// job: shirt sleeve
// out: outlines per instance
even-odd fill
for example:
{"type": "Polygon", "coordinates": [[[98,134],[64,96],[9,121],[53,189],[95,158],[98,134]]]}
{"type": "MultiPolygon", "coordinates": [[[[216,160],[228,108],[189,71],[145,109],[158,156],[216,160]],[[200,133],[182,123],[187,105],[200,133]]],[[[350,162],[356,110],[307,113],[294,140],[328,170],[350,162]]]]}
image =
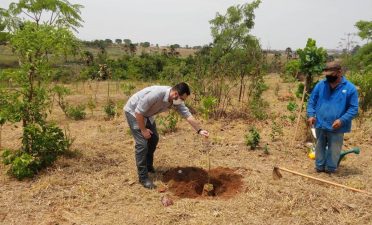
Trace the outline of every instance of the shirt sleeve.
{"type": "Polygon", "coordinates": [[[315,117],[316,115],[316,106],[319,96],[319,87],[320,83],[318,83],[313,90],[308,101],[307,108],[307,116],[310,117],[315,117]]]}
{"type": "Polygon", "coordinates": [[[136,113],[139,113],[143,115],[150,109],[152,105],[153,105],[159,100],[159,96],[157,92],[153,91],[149,91],[149,92],[145,94],[142,98],[139,99],[137,106],[135,110],[136,113]]]}
{"type": "Polygon", "coordinates": [[[192,115],[190,112],[190,111],[187,106],[183,103],[181,104],[177,106],[176,105],[177,110],[182,117],[186,118],[192,115]]]}
{"type": "Polygon", "coordinates": [[[340,119],[343,124],[350,121],[357,115],[358,111],[358,93],[355,87],[353,90],[353,91],[350,96],[350,100],[349,103],[348,108],[344,114],[340,117],[340,119]]]}

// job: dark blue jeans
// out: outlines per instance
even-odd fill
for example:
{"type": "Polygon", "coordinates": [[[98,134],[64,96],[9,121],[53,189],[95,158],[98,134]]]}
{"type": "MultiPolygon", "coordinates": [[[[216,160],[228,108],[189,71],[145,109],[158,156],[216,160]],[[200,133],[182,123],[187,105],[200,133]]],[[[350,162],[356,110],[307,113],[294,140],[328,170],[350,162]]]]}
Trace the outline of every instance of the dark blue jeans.
{"type": "Polygon", "coordinates": [[[328,131],[321,129],[316,129],[317,142],[315,150],[315,163],[316,169],[321,170],[325,170],[330,172],[334,172],[336,170],[340,155],[343,144],[344,133],[337,133],[328,131]]]}
{"type": "Polygon", "coordinates": [[[159,136],[156,127],[155,120],[153,124],[147,119],[146,128],[150,129],[153,133],[150,139],[145,139],[138,127],[136,119],[134,116],[127,112],[125,112],[126,118],[132,134],[135,140],[135,156],[138,175],[140,180],[148,179],[148,168],[152,167],[153,165],[154,153],[159,140],[159,136]]]}

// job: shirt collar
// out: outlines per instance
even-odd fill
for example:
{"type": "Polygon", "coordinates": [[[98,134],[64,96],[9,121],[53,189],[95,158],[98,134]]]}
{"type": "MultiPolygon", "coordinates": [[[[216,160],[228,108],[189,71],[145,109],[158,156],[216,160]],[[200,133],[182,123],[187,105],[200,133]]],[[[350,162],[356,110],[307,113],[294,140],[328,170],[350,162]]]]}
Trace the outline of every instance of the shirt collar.
{"type": "Polygon", "coordinates": [[[166,91],[166,93],[163,99],[163,102],[169,102],[169,97],[171,89],[171,87],[169,87],[166,91]]]}

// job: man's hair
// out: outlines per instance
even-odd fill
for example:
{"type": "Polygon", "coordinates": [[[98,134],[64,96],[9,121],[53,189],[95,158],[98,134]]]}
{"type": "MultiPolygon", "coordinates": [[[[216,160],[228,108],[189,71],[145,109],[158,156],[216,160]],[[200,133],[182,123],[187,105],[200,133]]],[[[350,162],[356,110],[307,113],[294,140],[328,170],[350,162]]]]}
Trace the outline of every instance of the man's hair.
{"type": "Polygon", "coordinates": [[[185,83],[185,82],[181,82],[183,83],[180,83],[174,86],[172,89],[173,90],[177,91],[180,96],[184,95],[186,93],[189,97],[190,93],[190,89],[188,85],[188,84],[185,83]]]}
{"type": "Polygon", "coordinates": [[[325,69],[324,67],[324,71],[342,71],[342,69],[341,64],[337,61],[331,61],[333,62],[329,62],[327,63],[325,69]]]}

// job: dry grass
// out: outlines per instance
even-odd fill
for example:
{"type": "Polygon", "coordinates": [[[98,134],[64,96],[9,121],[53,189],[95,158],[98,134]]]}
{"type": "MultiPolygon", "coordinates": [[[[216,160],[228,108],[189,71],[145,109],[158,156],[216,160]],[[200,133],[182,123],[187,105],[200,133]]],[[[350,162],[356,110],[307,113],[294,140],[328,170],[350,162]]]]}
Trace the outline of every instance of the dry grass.
{"type": "MultiPolygon", "coordinates": [[[[242,120],[224,120],[203,122],[203,126],[211,132],[211,161],[212,167],[238,168],[237,172],[243,175],[243,191],[231,199],[181,199],[171,196],[176,204],[166,208],[162,206],[160,199],[164,194],[142,188],[138,183],[135,169],[132,137],[127,133],[128,127],[122,115],[110,121],[105,121],[102,107],[106,98],[106,85],[101,83],[97,97],[99,105],[93,115],[82,121],[67,120],[56,106],[50,119],[57,121],[62,127],[68,127],[71,133],[76,139],[72,147],[80,153],[76,158],[60,158],[54,166],[40,173],[36,178],[20,182],[7,176],[4,165],[0,165],[0,224],[370,224],[372,220],[372,210],[371,199],[361,194],[323,184],[283,172],[283,178],[279,180],[272,180],[272,168],[275,164],[300,172],[372,192],[372,170],[370,166],[372,158],[372,123],[364,123],[360,128],[354,127],[354,131],[346,136],[345,147],[359,146],[362,152],[360,156],[351,155],[342,163],[339,173],[331,176],[324,174],[316,174],[313,170],[313,161],[307,158],[304,143],[297,141],[294,149],[288,149],[294,130],[294,125],[288,122],[283,123],[284,135],[272,143],[270,136],[271,128],[271,121],[254,122],[262,136],[261,146],[269,142],[270,154],[266,156],[261,149],[250,151],[244,144],[244,134],[253,122],[242,120]]],[[[206,168],[207,163],[202,140],[183,120],[178,126],[178,131],[161,137],[155,158],[155,168],[162,171],[179,166],[193,166],[206,168]]],[[[287,113],[286,107],[287,101],[279,101],[274,92],[274,86],[280,81],[277,76],[272,75],[266,78],[270,88],[265,94],[265,98],[270,102],[270,111],[274,117],[287,113]]],[[[20,145],[21,129],[7,124],[3,131],[3,147],[15,148],[20,145]]],[[[86,103],[90,96],[94,96],[93,90],[87,85],[71,86],[74,91],[68,100],[74,103],[86,103]]],[[[112,85],[112,97],[117,101],[127,98],[112,85]]],[[[285,96],[292,84],[281,84],[278,96],[285,96]]],[[[156,184],[161,185],[161,176],[158,172],[154,177],[156,184]]],[[[147,84],[137,84],[138,88],[147,84]]]]}

